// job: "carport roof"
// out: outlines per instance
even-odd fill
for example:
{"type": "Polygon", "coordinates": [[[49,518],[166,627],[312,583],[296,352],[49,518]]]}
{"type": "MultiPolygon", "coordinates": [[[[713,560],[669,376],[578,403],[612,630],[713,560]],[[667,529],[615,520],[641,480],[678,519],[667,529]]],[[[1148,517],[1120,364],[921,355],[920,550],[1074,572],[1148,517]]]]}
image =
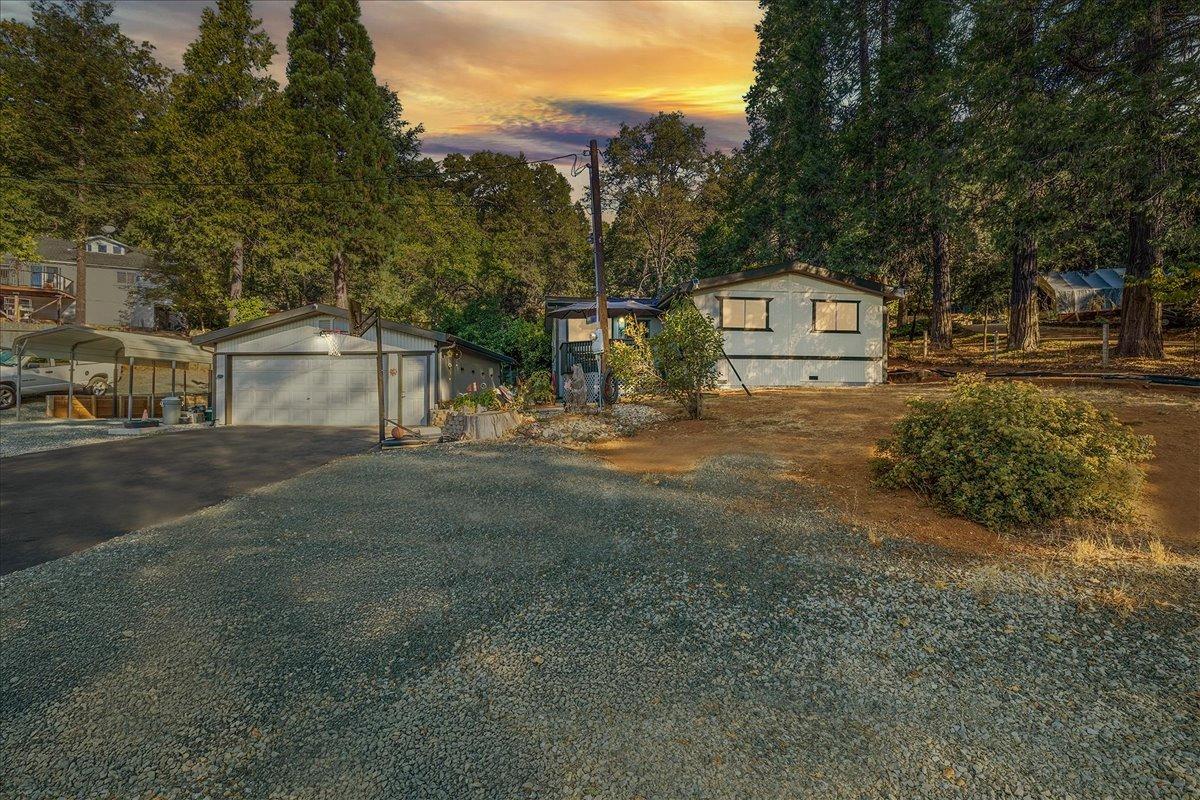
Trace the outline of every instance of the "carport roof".
{"type": "Polygon", "coordinates": [[[212,353],[185,340],[159,335],[99,329],[78,325],[65,325],[33,332],[15,338],[13,345],[24,353],[59,359],[74,358],[78,360],[110,363],[119,358],[149,361],[193,363],[211,365],[212,353]]]}

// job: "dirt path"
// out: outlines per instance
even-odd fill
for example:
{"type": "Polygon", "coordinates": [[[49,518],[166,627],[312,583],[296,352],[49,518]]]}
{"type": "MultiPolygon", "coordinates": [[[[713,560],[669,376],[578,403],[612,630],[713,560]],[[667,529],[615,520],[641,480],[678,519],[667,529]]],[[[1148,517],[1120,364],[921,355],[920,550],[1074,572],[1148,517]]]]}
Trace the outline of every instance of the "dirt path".
{"type": "MultiPolygon", "coordinates": [[[[876,442],[904,412],[907,398],[946,392],[944,385],[888,386],[854,389],[756,390],[753,398],[727,392],[713,398],[702,421],[679,420],[644,431],[635,437],[602,443],[592,448],[614,467],[634,473],[678,473],[690,471],[706,458],[726,453],[765,453],[785,460],[788,476],[804,487],[818,487],[825,499],[858,523],[876,526],[889,535],[904,534],[923,541],[970,552],[1004,552],[1027,548],[1012,537],[999,536],[969,521],[945,515],[910,492],[883,490],[873,485],[869,463],[876,442]]],[[[1147,525],[1175,550],[1200,551],[1200,395],[1185,390],[1059,385],[1055,387],[1113,412],[1139,432],[1156,437],[1155,456],[1147,468],[1147,482],[1140,506],[1147,525]]]]}

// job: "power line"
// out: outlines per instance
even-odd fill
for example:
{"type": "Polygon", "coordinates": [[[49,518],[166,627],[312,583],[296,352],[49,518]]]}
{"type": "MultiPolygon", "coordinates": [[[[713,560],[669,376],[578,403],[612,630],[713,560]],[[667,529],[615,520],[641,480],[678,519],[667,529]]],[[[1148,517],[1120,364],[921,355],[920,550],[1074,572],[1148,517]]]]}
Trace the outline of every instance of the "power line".
{"type": "Polygon", "coordinates": [[[496,172],[556,161],[567,158],[576,158],[577,154],[567,153],[541,159],[527,160],[519,164],[510,164],[483,166],[450,171],[438,169],[431,172],[413,172],[367,178],[344,178],[324,180],[262,181],[218,181],[196,182],[170,181],[121,181],[87,180],[46,176],[25,176],[10,174],[0,174],[0,180],[112,188],[210,188],[326,186],[398,182],[406,180],[425,180],[474,174],[496,172]]]}

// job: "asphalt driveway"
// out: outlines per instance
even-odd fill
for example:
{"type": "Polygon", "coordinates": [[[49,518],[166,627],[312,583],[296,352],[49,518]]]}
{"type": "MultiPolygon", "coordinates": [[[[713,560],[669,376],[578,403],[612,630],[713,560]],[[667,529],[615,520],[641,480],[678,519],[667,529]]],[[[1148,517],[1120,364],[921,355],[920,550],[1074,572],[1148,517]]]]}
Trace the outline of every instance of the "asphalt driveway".
{"type": "Polygon", "coordinates": [[[80,551],[114,536],[174,519],[246,492],[320,466],[336,458],[366,451],[376,442],[373,430],[332,428],[267,428],[238,426],[74,447],[5,458],[0,469],[0,574],[5,574],[80,551]]]}
{"type": "Polygon", "coordinates": [[[1124,618],[1089,598],[1125,575],[1020,568],[950,558],[906,540],[871,541],[822,512],[771,461],[724,456],[687,475],[636,477],[608,469],[593,457],[529,444],[426,447],[350,458],[180,519],[0,579],[0,797],[288,798],[292,800],[748,798],[1195,797],[1200,787],[1194,720],[1200,652],[1192,575],[1177,567],[1163,574],[1183,587],[1189,608],[1149,606],[1124,618]]]}

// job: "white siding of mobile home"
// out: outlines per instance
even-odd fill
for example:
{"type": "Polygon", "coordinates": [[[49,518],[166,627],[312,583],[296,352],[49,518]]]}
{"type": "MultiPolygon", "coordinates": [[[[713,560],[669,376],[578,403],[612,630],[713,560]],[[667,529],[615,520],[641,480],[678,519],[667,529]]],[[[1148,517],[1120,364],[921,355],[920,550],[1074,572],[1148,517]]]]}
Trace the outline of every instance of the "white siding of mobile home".
{"type": "MultiPolygon", "coordinates": [[[[720,324],[720,298],[769,298],[769,331],[723,330],[726,351],[744,382],[750,386],[862,385],[882,383],[886,376],[884,340],[884,299],[878,295],[801,274],[787,273],[695,292],[692,298],[699,310],[720,324]],[[813,324],[813,300],[855,301],[859,303],[859,331],[855,333],[815,332],[813,324]]],[[[722,360],[719,365],[721,381],[735,387],[739,385],[727,362],[722,360]]]]}

